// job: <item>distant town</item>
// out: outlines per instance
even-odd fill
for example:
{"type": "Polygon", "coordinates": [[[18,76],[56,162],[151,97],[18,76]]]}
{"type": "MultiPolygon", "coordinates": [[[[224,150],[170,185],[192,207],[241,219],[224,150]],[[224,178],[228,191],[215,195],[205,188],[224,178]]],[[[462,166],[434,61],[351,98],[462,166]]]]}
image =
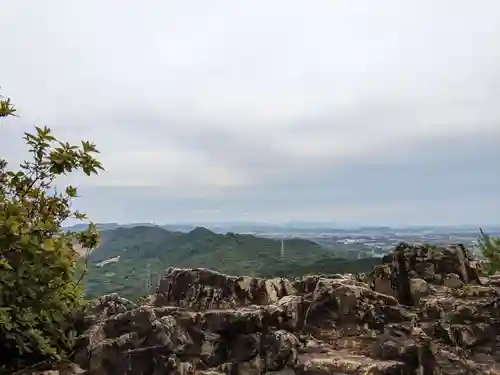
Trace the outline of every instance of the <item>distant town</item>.
{"type": "MultiPolygon", "coordinates": [[[[460,243],[473,251],[475,255],[480,256],[477,250],[477,241],[480,236],[479,227],[414,227],[402,228],[380,227],[362,227],[349,229],[295,229],[277,230],[273,232],[265,231],[254,231],[250,233],[263,237],[278,238],[298,237],[312,240],[325,246],[351,252],[357,252],[359,257],[381,257],[389,252],[397,244],[401,242],[407,242],[411,243],[418,242],[440,245],[447,244],[460,243]]],[[[485,234],[496,236],[500,235],[500,228],[484,227],[485,234]]]]}

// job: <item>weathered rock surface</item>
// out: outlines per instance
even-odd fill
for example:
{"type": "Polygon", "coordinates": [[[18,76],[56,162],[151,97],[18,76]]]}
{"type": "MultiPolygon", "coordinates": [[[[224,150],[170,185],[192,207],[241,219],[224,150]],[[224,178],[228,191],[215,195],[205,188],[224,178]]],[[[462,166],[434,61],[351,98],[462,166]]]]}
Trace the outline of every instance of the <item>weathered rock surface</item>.
{"type": "Polygon", "coordinates": [[[159,284],[157,294],[153,297],[155,306],[172,305],[198,310],[216,308],[233,308],[255,304],[272,304],[285,295],[295,294],[295,289],[288,279],[262,279],[243,276],[238,277],[225,275],[215,271],[204,269],[188,269],[168,268],[159,284]]]}
{"type": "Polygon", "coordinates": [[[79,343],[74,361],[89,375],[149,375],[172,374],[186,375],[251,374],[300,375],[352,374],[393,375],[500,374],[500,277],[485,278],[467,250],[460,245],[436,249],[425,246],[401,244],[369,275],[318,275],[292,281],[284,279],[267,280],[255,278],[229,276],[205,269],[168,269],[148,305],[137,306],[114,295],[101,298],[91,309],[88,320],[91,326],[79,343]]]}

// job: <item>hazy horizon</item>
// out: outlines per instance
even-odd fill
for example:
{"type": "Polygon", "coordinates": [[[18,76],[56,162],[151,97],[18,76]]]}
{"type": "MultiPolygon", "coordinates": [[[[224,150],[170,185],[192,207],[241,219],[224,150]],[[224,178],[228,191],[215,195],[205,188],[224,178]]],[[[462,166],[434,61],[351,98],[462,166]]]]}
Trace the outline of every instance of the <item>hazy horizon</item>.
{"type": "Polygon", "coordinates": [[[97,143],[106,172],[95,178],[72,177],[60,183],[76,183],[82,196],[74,206],[96,222],[283,221],[319,221],[381,225],[499,223],[500,214],[500,127],[500,2],[494,0],[468,1],[464,0],[342,1],[255,0],[251,2],[183,0],[134,2],[129,0],[16,2],[1,0],[0,33],[4,35],[0,65],[0,94],[10,97],[18,109],[19,119],[8,119],[0,124],[0,155],[15,164],[27,154],[21,136],[34,124],[51,126],[59,138],[71,140],[89,139],[97,143]]]}
{"type": "MultiPolygon", "coordinates": [[[[153,221],[137,222],[96,222],[97,225],[116,225],[120,226],[141,225],[170,226],[209,226],[213,227],[220,226],[262,226],[275,227],[279,228],[284,227],[294,227],[298,229],[340,229],[338,230],[357,228],[383,228],[385,227],[394,229],[415,228],[450,228],[477,229],[479,232],[479,228],[488,229],[500,229],[500,225],[496,223],[470,224],[458,224],[454,225],[440,224],[425,224],[421,223],[411,224],[378,224],[346,223],[307,221],[292,221],[286,222],[275,222],[255,221],[251,222],[239,221],[196,221],[174,222],[157,222],[153,221]]],[[[64,225],[70,227],[77,225],[87,225],[84,223],[75,221],[64,225]]]]}

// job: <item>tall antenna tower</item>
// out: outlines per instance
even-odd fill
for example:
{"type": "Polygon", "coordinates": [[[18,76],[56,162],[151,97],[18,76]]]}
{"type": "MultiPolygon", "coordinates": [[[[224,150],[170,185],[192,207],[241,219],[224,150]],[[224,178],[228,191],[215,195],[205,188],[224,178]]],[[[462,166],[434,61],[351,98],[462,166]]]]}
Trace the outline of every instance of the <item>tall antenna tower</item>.
{"type": "Polygon", "coordinates": [[[282,259],[284,259],[285,254],[284,241],[282,238],[281,242],[280,257],[282,259]]]}
{"type": "Polygon", "coordinates": [[[151,277],[151,272],[150,265],[148,262],[147,267],[147,271],[146,288],[146,293],[149,294],[151,290],[152,286],[151,277]]]}

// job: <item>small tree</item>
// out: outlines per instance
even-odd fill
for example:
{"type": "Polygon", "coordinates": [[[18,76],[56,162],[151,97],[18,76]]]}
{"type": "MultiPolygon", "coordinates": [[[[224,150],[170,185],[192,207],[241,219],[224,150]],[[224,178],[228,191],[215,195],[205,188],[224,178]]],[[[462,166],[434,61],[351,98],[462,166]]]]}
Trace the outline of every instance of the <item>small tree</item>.
{"type": "Polygon", "coordinates": [[[500,270],[500,238],[490,236],[484,233],[483,229],[480,229],[479,247],[483,255],[488,261],[488,272],[492,273],[500,270]]]}
{"type": "MultiPolygon", "coordinates": [[[[98,152],[92,143],[83,140],[79,146],[57,141],[49,127],[35,127],[36,133],[25,133],[24,139],[29,148],[30,160],[24,162],[17,171],[9,169],[6,161],[0,158],[0,351],[2,359],[0,363],[0,373],[11,373],[16,369],[46,360],[62,358],[70,354],[76,335],[75,324],[71,318],[83,308],[83,292],[77,272],[79,255],[74,249],[74,244],[79,243],[83,248],[91,249],[98,245],[98,235],[94,224],[89,224],[87,230],[80,233],[70,233],[62,230],[62,223],[69,218],[86,219],[85,214],[71,209],[71,200],[77,196],[77,189],[72,186],[65,187],[61,193],[57,191],[55,183],[58,176],[81,170],[87,175],[96,174],[103,169],[100,163],[93,155],[98,152]]],[[[15,116],[16,112],[9,99],[0,98],[0,117],[15,116]]]]}

